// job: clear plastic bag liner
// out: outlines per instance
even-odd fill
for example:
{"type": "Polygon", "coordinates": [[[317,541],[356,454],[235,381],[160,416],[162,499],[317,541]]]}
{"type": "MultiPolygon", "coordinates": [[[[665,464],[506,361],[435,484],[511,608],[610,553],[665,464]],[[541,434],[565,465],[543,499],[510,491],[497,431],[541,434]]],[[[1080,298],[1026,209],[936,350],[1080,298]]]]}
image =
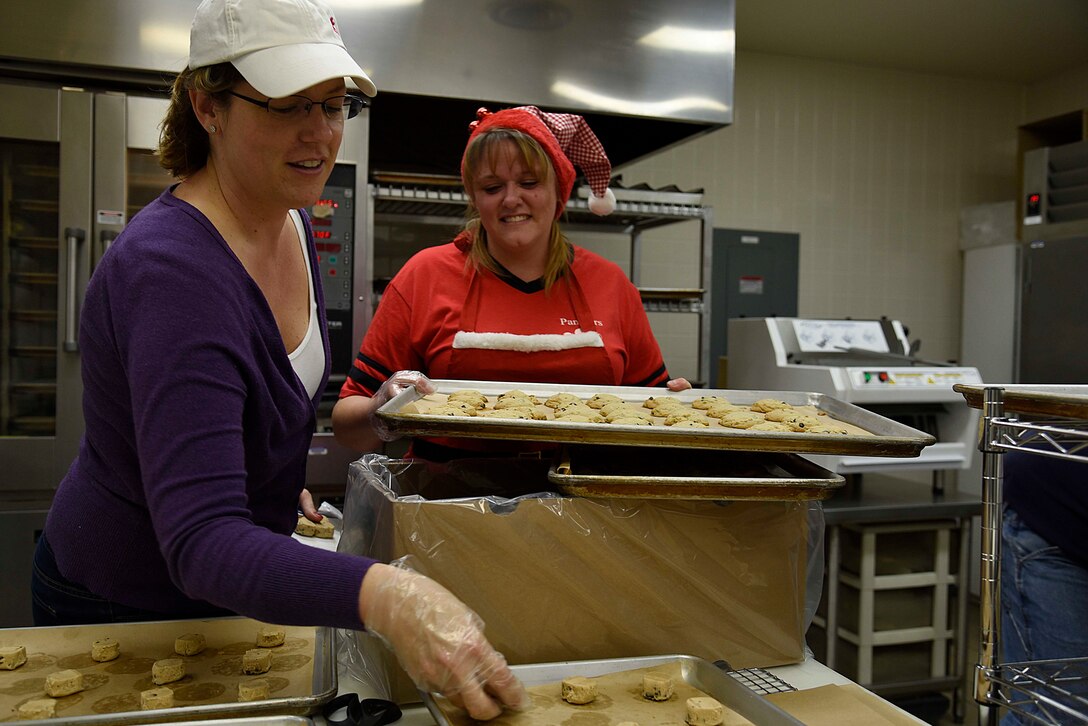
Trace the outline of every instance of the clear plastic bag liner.
{"type": "MultiPolygon", "coordinates": [[[[478,613],[485,622],[487,639],[513,664],[684,653],[712,660],[724,659],[734,668],[766,667],[801,661],[805,652],[804,635],[819,602],[823,575],[823,513],[818,501],[735,502],[646,499],[592,499],[563,496],[550,489],[547,460],[509,458],[465,459],[443,464],[368,454],[350,465],[340,550],[389,561],[410,555],[413,568],[443,584],[478,613]]],[[[361,631],[344,639],[339,660],[355,678],[401,703],[414,691],[380,641],[361,631]]],[[[683,456],[683,451],[662,450],[662,456],[683,456]]]]}

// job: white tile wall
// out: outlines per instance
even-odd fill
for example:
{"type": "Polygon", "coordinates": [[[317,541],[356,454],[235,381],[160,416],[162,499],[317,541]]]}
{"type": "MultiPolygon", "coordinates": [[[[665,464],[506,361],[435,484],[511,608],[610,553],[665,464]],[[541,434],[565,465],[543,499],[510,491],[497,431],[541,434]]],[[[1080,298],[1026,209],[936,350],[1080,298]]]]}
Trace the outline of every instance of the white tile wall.
{"type": "MultiPolygon", "coordinates": [[[[949,360],[959,355],[961,257],[958,248],[959,209],[966,206],[1013,198],[1018,188],[1016,154],[1017,126],[1024,122],[1027,89],[1022,85],[907,73],[779,56],[740,52],[736,63],[735,123],[621,169],[625,183],[676,184],[682,189],[703,188],[717,227],[796,232],[801,239],[799,315],[900,318],[922,342],[922,355],[949,360]]],[[[645,237],[643,285],[686,286],[698,280],[697,231],[689,232],[679,225],[657,229],[645,237]]],[[[692,324],[690,336],[672,319],[655,322],[671,372],[687,376],[696,327],[692,324]]]]}

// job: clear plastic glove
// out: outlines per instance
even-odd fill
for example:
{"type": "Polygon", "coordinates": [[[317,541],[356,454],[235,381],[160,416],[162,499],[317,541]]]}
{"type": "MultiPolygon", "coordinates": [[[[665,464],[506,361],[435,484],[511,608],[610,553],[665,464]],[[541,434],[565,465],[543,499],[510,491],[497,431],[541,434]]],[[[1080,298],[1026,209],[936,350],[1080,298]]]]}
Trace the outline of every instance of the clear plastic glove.
{"type": "Polygon", "coordinates": [[[503,656],[492,648],[484,636],[484,623],[476,614],[437,582],[401,565],[390,566],[378,564],[372,566],[364,579],[362,613],[367,630],[380,637],[396,654],[401,665],[421,690],[439,692],[475,719],[488,720],[501,714],[503,706],[522,710],[529,705],[529,697],[524,687],[509,668],[503,656]]]}
{"type": "MultiPolygon", "coordinates": [[[[432,393],[436,390],[434,384],[425,375],[417,371],[403,370],[394,373],[382,384],[372,398],[374,404],[371,410],[375,411],[390,400],[410,386],[414,386],[421,395],[427,395],[432,393]]],[[[380,439],[387,442],[396,440],[400,435],[390,430],[379,417],[371,414],[370,419],[372,428],[380,439]]]]}

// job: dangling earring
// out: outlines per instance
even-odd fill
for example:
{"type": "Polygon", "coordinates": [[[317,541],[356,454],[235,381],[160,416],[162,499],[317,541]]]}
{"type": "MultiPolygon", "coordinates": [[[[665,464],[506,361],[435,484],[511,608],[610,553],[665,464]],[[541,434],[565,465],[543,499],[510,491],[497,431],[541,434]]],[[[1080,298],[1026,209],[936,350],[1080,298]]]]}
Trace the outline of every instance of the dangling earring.
{"type": "Polygon", "coordinates": [[[217,127],[213,124],[208,127],[209,134],[210,133],[216,133],[217,129],[217,127]]]}

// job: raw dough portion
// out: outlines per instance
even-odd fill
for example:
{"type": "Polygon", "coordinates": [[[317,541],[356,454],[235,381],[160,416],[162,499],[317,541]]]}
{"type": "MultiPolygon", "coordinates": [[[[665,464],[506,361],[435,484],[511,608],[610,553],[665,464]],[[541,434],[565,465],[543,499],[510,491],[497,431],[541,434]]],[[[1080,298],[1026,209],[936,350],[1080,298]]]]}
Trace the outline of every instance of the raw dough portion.
{"type": "Polygon", "coordinates": [[[204,635],[200,633],[190,633],[179,636],[175,639],[174,649],[176,654],[186,656],[199,654],[206,648],[206,640],[204,635]]]}
{"type": "Polygon", "coordinates": [[[314,528],[314,536],[318,538],[330,539],[334,539],[335,528],[329,517],[324,517],[320,522],[312,523],[314,528]]]}
{"type": "Polygon", "coordinates": [[[670,699],[674,692],[674,683],[672,678],[666,675],[658,673],[648,673],[643,676],[642,688],[644,698],[654,701],[666,701],[670,699]]]}
{"type": "Polygon", "coordinates": [[[99,662],[107,662],[115,659],[119,656],[120,650],[119,642],[109,636],[92,642],[91,655],[92,660],[99,662]]]}
{"type": "Polygon", "coordinates": [[[686,723],[692,726],[718,726],[723,723],[724,711],[722,704],[710,697],[701,696],[686,699],[686,723]]]}
{"type": "Polygon", "coordinates": [[[174,697],[173,690],[164,686],[140,691],[140,701],[142,710],[147,710],[171,708],[174,706],[174,697]]]}
{"type": "Polygon", "coordinates": [[[179,680],[185,676],[185,665],[183,660],[179,658],[169,658],[153,662],[152,670],[152,682],[157,685],[164,685],[179,680]]]}
{"type": "Polygon", "coordinates": [[[18,711],[20,719],[27,720],[38,720],[52,718],[55,716],[56,700],[52,698],[45,698],[30,700],[20,705],[18,711]]]}
{"type": "Polygon", "coordinates": [[[270,684],[268,680],[264,678],[251,679],[253,680],[239,682],[238,687],[238,701],[243,702],[263,700],[268,698],[270,691],[270,684]]]}
{"type": "Polygon", "coordinates": [[[598,691],[596,682],[587,677],[581,676],[577,676],[566,679],[563,679],[561,683],[562,700],[575,705],[584,705],[590,703],[596,698],[598,691]]]}
{"type": "Polygon", "coordinates": [[[316,528],[313,522],[311,521],[303,515],[299,515],[295,529],[295,533],[301,536],[316,536],[316,528]]]}
{"type": "Polygon", "coordinates": [[[243,656],[242,663],[242,673],[249,675],[262,674],[266,672],[270,669],[272,660],[272,654],[270,650],[259,648],[247,650],[243,656]]]}
{"type": "Polygon", "coordinates": [[[46,695],[56,698],[67,696],[80,691],[84,689],[83,680],[83,674],[79,671],[72,669],[57,671],[47,675],[45,685],[45,689],[46,695]]]}
{"type": "Polygon", "coordinates": [[[25,646],[13,646],[0,648],[0,669],[5,670],[13,670],[26,663],[27,661],[25,646]]]}
{"type": "Polygon", "coordinates": [[[267,626],[259,628],[256,639],[256,645],[259,647],[275,647],[283,644],[285,640],[286,634],[285,629],[281,627],[271,626],[267,626]]]}

